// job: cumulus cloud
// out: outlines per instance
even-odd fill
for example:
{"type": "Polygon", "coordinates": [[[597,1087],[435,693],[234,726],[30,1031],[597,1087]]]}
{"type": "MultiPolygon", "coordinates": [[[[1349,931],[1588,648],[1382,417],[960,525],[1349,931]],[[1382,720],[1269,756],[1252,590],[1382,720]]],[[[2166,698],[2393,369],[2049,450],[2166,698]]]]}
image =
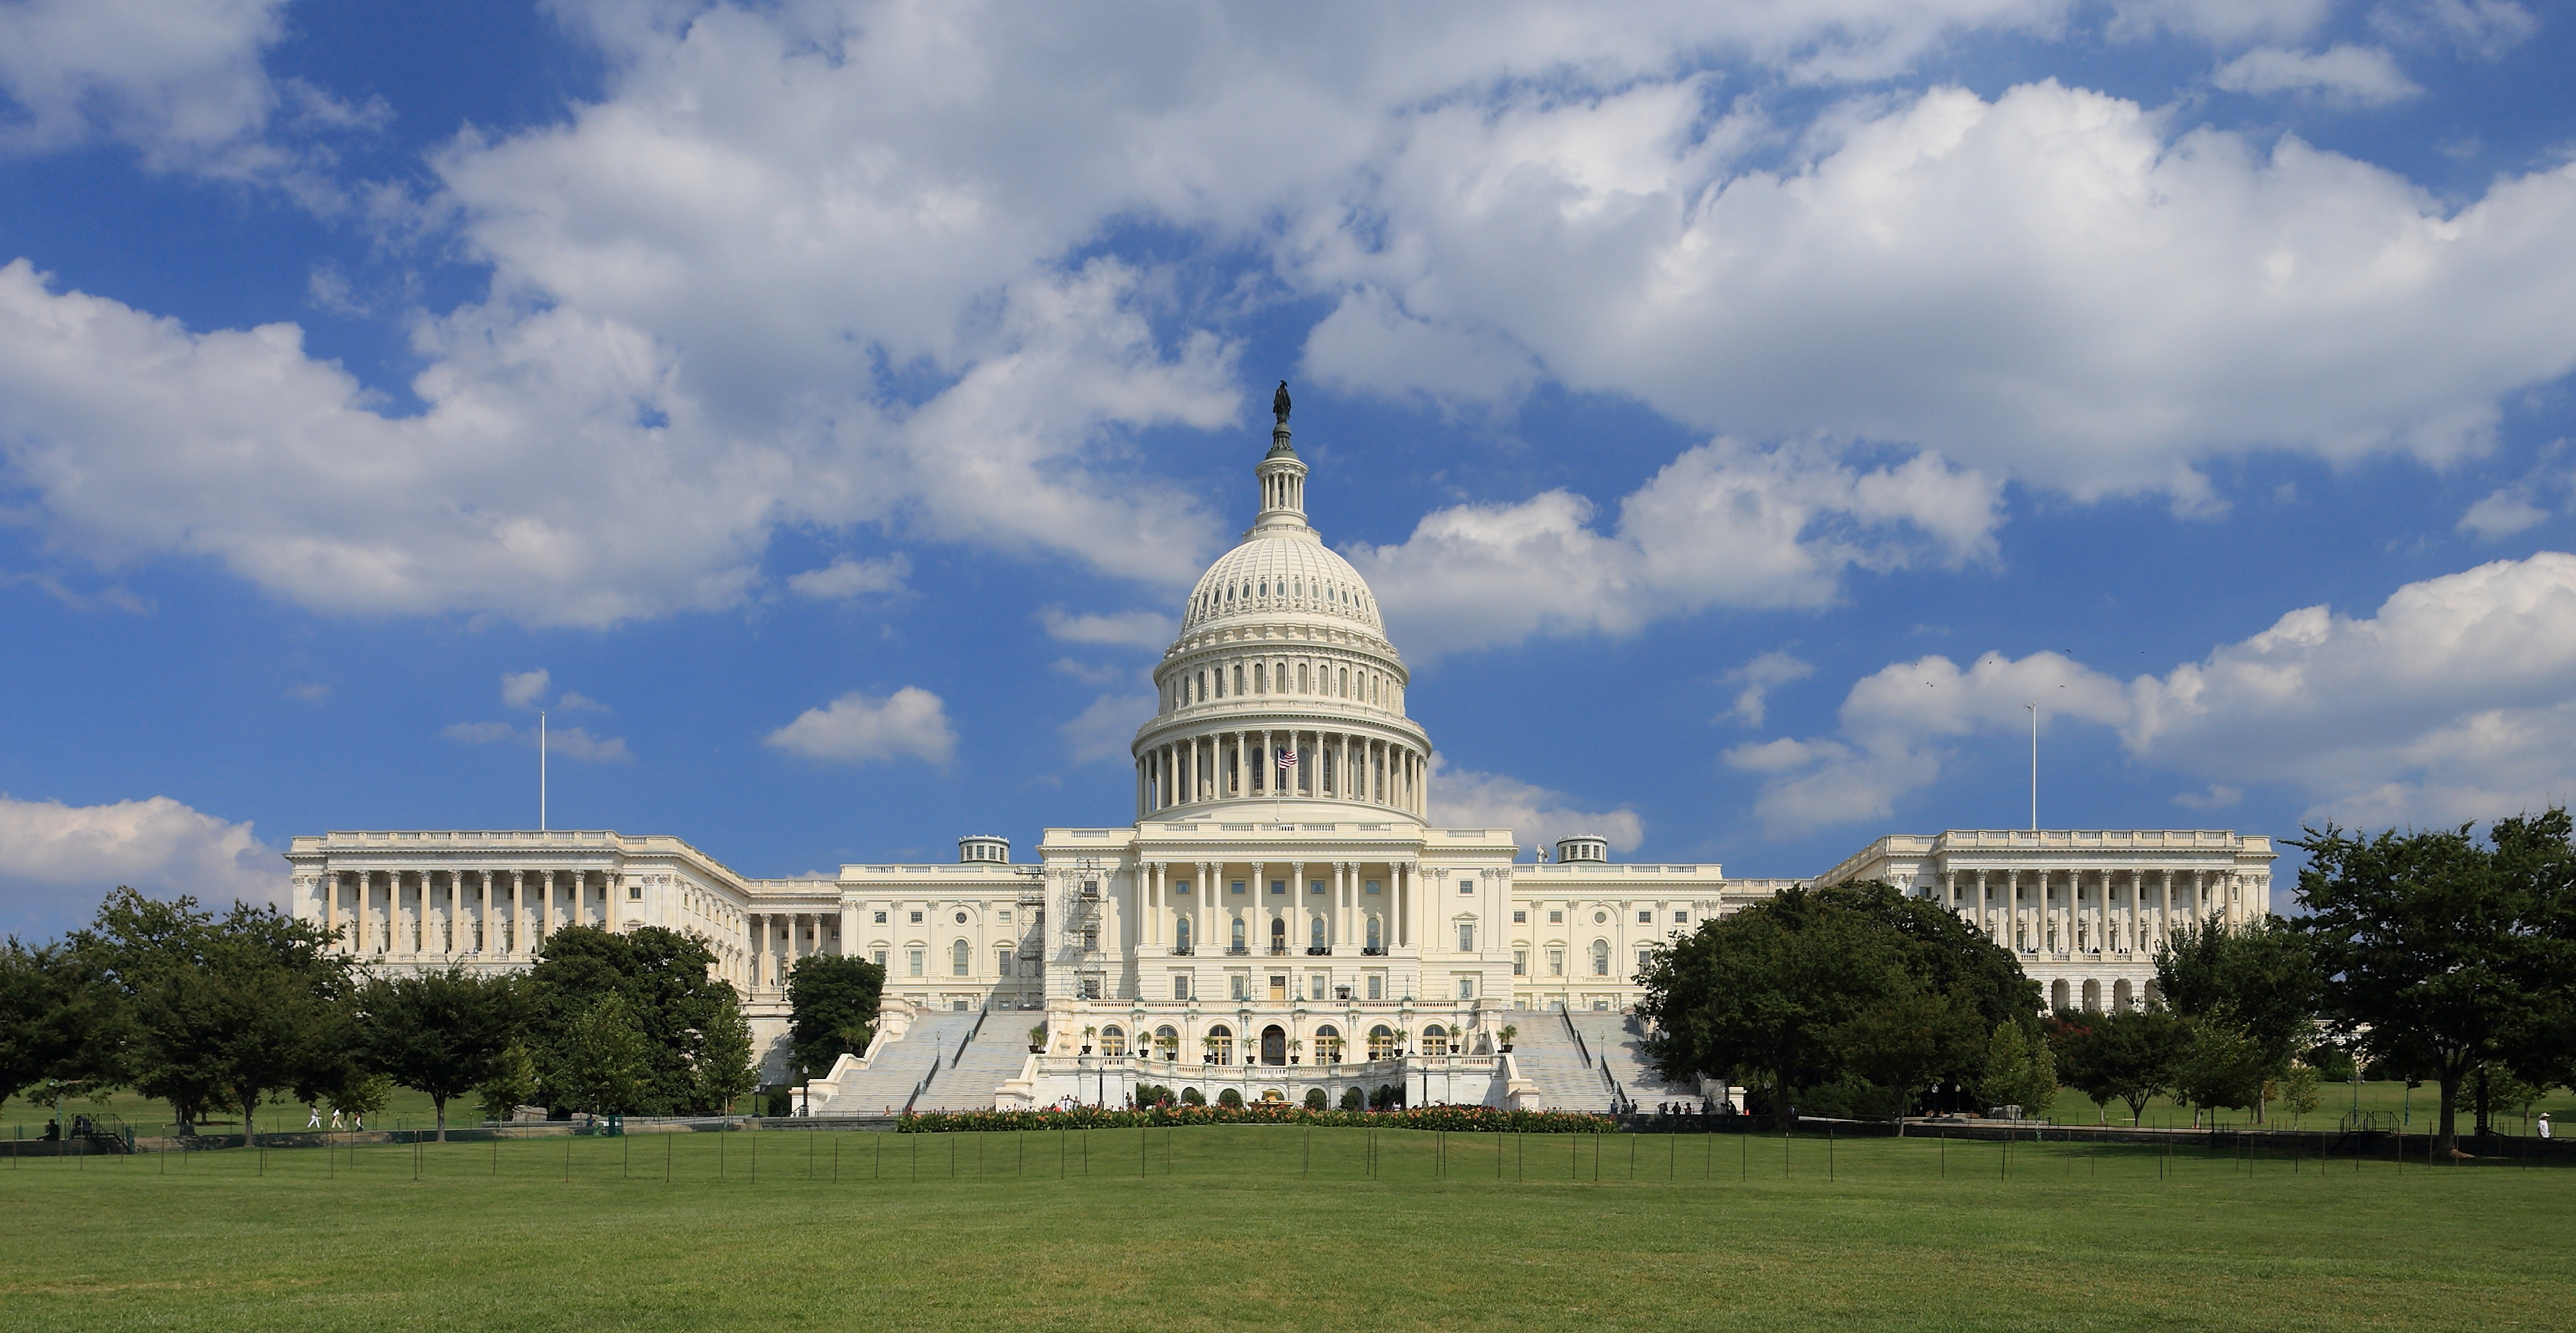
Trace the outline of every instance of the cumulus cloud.
{"type": "Polygon", "coordinates": [[[2464,54],[2493,62],[2538,31],[2538,18],[2516,0],[2395,0],[2375,6],[2370,17],[2370,26],[2393,39],[2421,46],[2446,45],[2464,54]]]}
{"type": "Polygon", "coordinates": [[[1068,614],[1059,606],[1043,607],[1038,616],[1052,638],[1068,642],[1109,644],[1160,651],[1170,645],[1177,631],[1177,622],[1169,615],[1142,609],[1106,614],[1068,614]]]}
{"type": "Polygon", "coordinates": [[[2302,37],[2319,27],[2331,14],[2334,0],[2114,0],[2111,32],[2114,37],[2136,38],[2160,30],[2224,46],[2255,40],[2287,40],[2302,37]]]}
{"type": "Polygon", "coordinates": [[[237,143],[264,126],[279,97],[260,65],[264,49],[284,35],[285,0],[22,0],[0,8],[0,126],[0,145],[27,151],[68,146],[100,136],[140,147],[157,160],[194,160],[237,143]]]}
{"type": "Polygon", "coordinates": [[[1814,670],[1813,665],[1787,652],[1775,650],[1760,655],[1744,666],[1729,672],[1721,679],[1725,682],[1743,684],[1727,714],[1745,725],[1759,727],[1765,721],[1768,692],[1771,688],[1811,676],[1814,670]]]}
{"type": "Polygon", "coordinates": [[[1431,822],[1444,826],[1509,828],[1524,846],[1548,845],[1565,836],[1596,835],[1605,838],[1614,850],[1631,852],[1643,842],[1644,821],[1633,810],[1587,811],[1577,809],[1573,797],[1505,775],[1450,768],[1436,751],[1430,762],[1428,801],[1431,822]]]}
{"type": "Polygon", "coordinates": [[[819,600],[842,600],[865,594],[901,592],[910,573],[909,559],[898,553],[887,558],[859,561],[843,556],[824,568],[802,572],[788,578],[789,588],[803,596],[819,600]]]}
{"type": "Polygon", "coordinates": [[[825,706],[808,710],[764,738],[767,746],[810,759],[829,762],[865,763],[911,756],[943,767],[952,759],[957,741],[938,695],[909,685],[881,699],[858,692],[847,693],[825,706]]]}
{"type": "Polygon", "coordinates": [[[2304,93],[2351,105],[2379,105],[2415,96],[2423,90],[2400,71],[2393,56],[2383,48],[2339,44],[2319,53],[2260,46],[2220,65],[2212,74],[2212,83],[2221,89],[2251,94],[2304,93]]]}
{"type": "Polygon", "coordinates": [[[2497,540],[2514,535],[2547,520],[2551,513],[2532,502],[2524,487],[2499,488],[2468,507],[2457,524],[2457,528],[2489,540],[2497,540]]]}
{"type": "Polygon", "coordinates": [[[1097,697],[1083,712],[1060,728],[1073,763],[1081,764],[1129,757],[1132,738],[1140,726],[1154,714],[1158,702],[1152,694],[1130,695],[1104,694],[1097,697]]]}
{"type": "Polygon", "coordinates": [[[550,682],[550,672],[543,668],[534,671],[515,673],[504,673],[501,678],[501,696],[505,704],[514,707],[532,707],[542,698],[550,682]]]}
{"type": "Polygon", "coordinates": [[[1843,573],[1852,568],[1887,570],[1927,563],[1951,567],[1991,558],[2002,503],[1998,482],[1923,454],[1865,471],[1810,443],[1764,450],[1723,439],[1688,451],[1620,503],[1617,521],[1605,532],[1595,524],[1591,501],[1555,490],[1514,505],[1463,505],[1431,513],[1402,544],[1352,546],[1348,556],[1370,581],[1394,633],[1409,651],[1428,655],[1516,641],[1531,634],[1626,633],[1657,617],[1716,607],[1816,607],[1835,600],[1843,573]]]}
{"type": "Polygon", "coordinates": [[[161,898],[187,894],[219,907],[237,899],[255,904],[284,903],[289,876],[278,849],[258,841],[249,822],[230,822],[163,796],[91,806],[71,806],[55,801],[23,801],[0,794],[0,905],[1,929],[47,935],[84,922],[107,892],[121,884],[161,898]]]}
{"type": "Polygon", "coordinates": [[[1781,832],[1889,819],[1896,801],[1934,782],[1948,745],[1972,735],[2027,727],[2026,702],[2041,702],[2044,725],[2072,721],[2114,729],[2124,751],[2142,764],[2213,784],[2177,802],[2196,809],[2219,809],[2240,799],[2245,783],[2276,783],[2303,794],[2307,817],[2364,825],[2457,823],[2565,801],[2576,791],[2576,554],[2546,552],[2403,586],[2367,617],[2345,616],[2321,605],[2288,612],[2267,630],[2167,672],[2122,683],[2052,652],[2014,660],[1990,652],[1964,670],[1938,656],[1890,666],[1854,685],[1841,708],[1838,737],[1739,745],[1724,756],[1733,767],[1765,776],[1756,812],[1781,832]]]}

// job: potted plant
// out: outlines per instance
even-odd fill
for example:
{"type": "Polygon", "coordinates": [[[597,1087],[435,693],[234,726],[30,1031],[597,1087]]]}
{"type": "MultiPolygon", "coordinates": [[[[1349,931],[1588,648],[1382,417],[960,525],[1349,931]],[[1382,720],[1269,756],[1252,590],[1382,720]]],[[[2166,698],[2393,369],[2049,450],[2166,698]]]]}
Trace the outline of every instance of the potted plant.
{"type": "Polygon", "coordinates": [[[1046,1038],[1046,1029],[1044,1024],[1033,1025],[1028,1033],[1029,1051],[1033,1054],[1044,1053],[1046,1038]]]}
{"type": "Polygon", "coordinates": [[[1286,1044],[1289,1055],[1289,1063],[1293,1065],[1301,1063],[1300,1053],[1304,1044],[1302,1039],[1290,1038],[1286,1044]]]}
{"type": "Polygon", "coordinates": [[[1093,1047],[1092,1043],[1097,1031],[1095,1026],[1087,1025],[1082,1029],[1083,1043],[1080,1049],[1081,1054],[1087,1056],[1092,1054],[1093,1047]]]}
{"type": "Polygon", "coordinates": [[[1498,1031],[1499,1043],[1499,1050],[1503,1053],[1507,1054],[1512,1052],[1514,1048],[1513,1044],[1518,1032],[1516,1025],[1506,1024],[1498,1031]]]}
{"type": "Polygon", "coordinates": [[[1402,1058],[1405,1054],[1409,1033],[1407,1029],[1399,1028],[1393,1032],[1394,1054],[1395,1058],[1402,1058]]]}

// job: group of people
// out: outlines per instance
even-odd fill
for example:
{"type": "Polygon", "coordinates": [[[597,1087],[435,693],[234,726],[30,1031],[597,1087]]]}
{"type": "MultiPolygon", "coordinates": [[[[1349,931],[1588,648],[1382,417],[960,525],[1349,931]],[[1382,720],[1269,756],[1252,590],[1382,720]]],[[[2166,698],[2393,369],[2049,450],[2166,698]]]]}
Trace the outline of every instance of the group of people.
{"type": "Polygon", "coordinates": [[[1719,1103],[1713,1112],[1706,1102],[1667,1102],[1658,1104],[1657,1111],[1658,1116],[1696,1116],[1713,1114],[1723,1116],[1736,1115],[1736,1109],[1731,1100],[1719,1103]]]}
{"type": "MultiPolygon", "coordinates": [[[[96,1122],[88,1115],[74,1115],[72,1125],[72,1137],[79,1139],[87,1139],[102,1132],[96,1122]]],[[[64,1137],[61,1123],[58,1118],[49,1118],[39,1141],[61,1141],[64,1137]]]]}
{"type": "MultiPolygon", "coordinates": [[[[335,1107],[330,1110],[327,1128],[333,1131],[345,1129],[364,1131],[363,1113],[351,1112],[347,1123],[344,1127],[342,1110],[335,1107]]],[[[316,1105],[309,1107],[307,1130],[318,1130],[326,1128],[321,1107],[316,1105]]]]}

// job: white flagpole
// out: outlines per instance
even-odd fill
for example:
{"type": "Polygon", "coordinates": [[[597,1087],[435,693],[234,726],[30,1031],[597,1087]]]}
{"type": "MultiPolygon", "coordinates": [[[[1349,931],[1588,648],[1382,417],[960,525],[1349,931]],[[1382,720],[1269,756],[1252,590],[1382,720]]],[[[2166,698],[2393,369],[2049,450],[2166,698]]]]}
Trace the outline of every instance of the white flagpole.
{"type": "Polygon", "coordinates": [[[547,831],[548,825],[546,793],[546,715],[542,709],[540,715],[540,832],[547,831]]]}

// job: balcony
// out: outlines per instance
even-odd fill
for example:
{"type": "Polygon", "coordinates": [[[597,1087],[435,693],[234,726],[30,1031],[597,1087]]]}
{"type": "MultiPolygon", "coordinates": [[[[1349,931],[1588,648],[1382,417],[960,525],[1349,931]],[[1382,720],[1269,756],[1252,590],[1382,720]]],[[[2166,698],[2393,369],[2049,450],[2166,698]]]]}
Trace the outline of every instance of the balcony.
{"type": "Polygon", "coordinates": [[[1248,946],[1237,945],[1229,947],[1226,951],[1228,956],[1248,956],[1250,952],[1248,946]]]}
{"type": "Polygon", "coordinates": [[[1363,947],[1362,956],[1367,957],[1383,957],[1387,955],[1387,950],[1381,947],[1363,947]]]}
{"type": "Polygon", "coordinates": [[[1170,949],[1171,956],[1182,957],[1193,956],[1194,951],[1192,947],[1187,945],[1178,945],[1170,949]]]}
{"type": "Polygon", "coordinates": [[[1309,946],[1305,951],[1306,955],[1311,957],[1324,956],[1331,956],[1333,949],[1328,946],[1309,946]]]}
{"type": "Polygon", "coordinates": [[[1270,956],[1287,956],[1291,952],[1286,944],[1272,944],[1268,951],[1270,956]]]}

